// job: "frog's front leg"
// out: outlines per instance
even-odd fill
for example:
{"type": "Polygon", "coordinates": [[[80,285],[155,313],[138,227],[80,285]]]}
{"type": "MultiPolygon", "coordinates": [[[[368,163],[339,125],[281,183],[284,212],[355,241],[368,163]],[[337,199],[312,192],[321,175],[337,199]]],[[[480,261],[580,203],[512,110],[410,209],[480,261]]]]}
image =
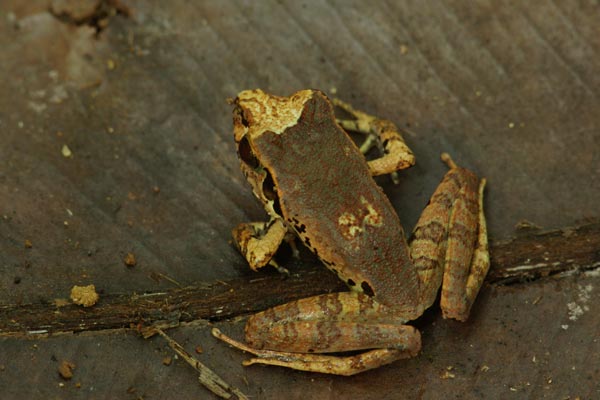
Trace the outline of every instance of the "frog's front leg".
{"type": "Polygon", "coordinates": [[[333,99],[333,104],[342,109],[354,117],[356,119],[336,119],[337,123],[346,130],[362,133],[368,136],[360,148],[363,154],[367,153],[373,146],[377,146],[382,155],[381,157],[368,161],[368,165],[372,175],[374,176],[386,174],[392,174],[392,178],[396,184],[398,182],[396,171],[410,167],[415,164],[415,158],[411,150],[409,149],[395,124],[390,121],[377,118],[361,111],[355,109],[350,105],[338,99],[333,99]]]}
{"type": "Polygon", "coordinates": [[[366,295],[352,292],[344,292],[310,297],[279,306],[251,316],[246,325],[246,345],[228,337],[215,328],[213,335],[233,346],[258,356],[244,362],[244,366],[256,363],[282,366],[300,370],[341,375],[351,375],[381,366],[400,359],[414,357],[421,349],[421,338],[417,329],[408,325],[404,325],[405,317],[396,315],[366,295]],[[344,357],[316,354],[371,349],[363,353],[344,357]]]}
{"type": "Polygon", "coordinates": [[[281,244],[288,237],[288,230],[281,219],[276,218],[266,223],[262,222],[241,223],[231,232],[235,243],[238,248],[247,261],[251,269],[255,271],[268,264],[272,265],[282,272],[288,272],[280,267],[274,262],[273,257],[281,244]]]}

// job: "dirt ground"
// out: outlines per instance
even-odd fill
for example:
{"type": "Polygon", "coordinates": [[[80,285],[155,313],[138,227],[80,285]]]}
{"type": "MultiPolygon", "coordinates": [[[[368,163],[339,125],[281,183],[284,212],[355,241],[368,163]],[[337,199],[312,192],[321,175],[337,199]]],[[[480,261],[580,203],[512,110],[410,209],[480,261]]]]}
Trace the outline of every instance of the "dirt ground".
{"type": "Polygon", "coordinates": [[[353,399],[441,398],[588,399],[600,397],[600,298],[598,229],[600,186],[600,9],[591,1],[535,2],[482,1],[472,2],[249,1],[203,2],[143,0],[3,0],[0,4],[0,342],[0,397],[4,399],[113,399],[214,398],[197,380],[197,374],[158,337],[142,340],[138,327],[159,320],[186,323],[167,332],[229,383],[256,399],[353,399]],[[417,166],[402,172],[399,185],[378,178],[409,232],[446,169],[438,157],[443,151],[488,180],[485,205],[492,250],[492,270],[468,323],[443,320],[436,306],[416,323],[424,336],[421,355],[349,378],[305,373],[273,367],[241,367],[246,355],[219,342],[209,334],[212,325],[239,338],[247,314],[287,300],[340,288],[309,253],[288,265],[293,276],[287,283],[274,271],[252,273],[231,243],[231,229],[240,222],[265,220],[265,215],[240,172],[232,135],[231,108],[225,100],[250,87],[286,96],[302,88],[318,88],[370,113],[390,119],[406,130],[406,140],[417,156],[417,166]],[[71,287],[94,284],[100,301],[87,309],[69,304],[71,287]],[[558,230],[551,241],[537,233],[558,230]],[[160,297],[160,303],[143,303],[152,296],[160,297]],[[573,248],[575,239],[592,245],[573,248]]]}

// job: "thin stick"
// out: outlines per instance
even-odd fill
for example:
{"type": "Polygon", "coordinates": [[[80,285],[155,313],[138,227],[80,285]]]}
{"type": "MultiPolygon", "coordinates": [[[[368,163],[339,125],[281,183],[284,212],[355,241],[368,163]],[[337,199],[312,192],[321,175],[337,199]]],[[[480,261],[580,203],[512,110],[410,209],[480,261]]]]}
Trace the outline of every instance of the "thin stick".
{"type": "Polygon", "coordinates": [[[164,338],[172,349],[199,373],[199,382],[212,392],[218,396],[229,400],[233,394],[240,400],[248,400],[248,397],[238,389],[228,384],[214,372],[190,354],[180,345],[159,328],[156,328],[156,332],[164,338]]]}

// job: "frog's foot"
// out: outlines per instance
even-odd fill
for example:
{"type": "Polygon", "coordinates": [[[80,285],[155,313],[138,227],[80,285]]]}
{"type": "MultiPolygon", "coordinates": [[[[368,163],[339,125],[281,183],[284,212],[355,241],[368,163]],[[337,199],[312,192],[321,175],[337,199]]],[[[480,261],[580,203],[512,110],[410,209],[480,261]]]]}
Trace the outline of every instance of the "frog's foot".
{"type": "Polygon", "coordinates": [[[417,352],[409,350],[391,349],[377,349],[351,356],[340,357],[336,356],[313,354],[308,354],[255,349],[233,339],[225,335],[216,328],[213,328],[212,333],[215,337],[243,351],[248,352],[258,357],[243,361],[243,366],[248,366],[254,364],[262,364],[280,366],[303,371],[324,373],[349,376],[388,364],[400,359],[410,358],[415,356],[417,352]]]}
{"type": "Polygon", "coordinates": [[[244,223],[239,224],[232,232],[234,242],[248,262],[251,268],[255,271],[268,264],[275,266],[280,271],[280,267],[272,259],[287,233],[287,229],[280,219],[274,219],[267,223],[258,222],[244,223]]]}
{"type": "Polygon", "coordinates": [[[367,161],[372,175],[392,174],[392,178],[396,183],[397,179],[396,171],[410,167],[415,164],[415,158],[412,152],[408,147],[396,126],[390,121],[380,119],[360,111],[356,110],[350,105],[338,99],[333,99],[333,104],[339,107],[354,117],[356,119],[342,120],[337,120],[338,124],[345,130],[359,132],[368,136],[360,148],[363,154],[367,153],[373,146],[377,146],[382,156],[373,160],[367,161]]]}
{"type": "Polygon", "coordinates": [[[435,299],[441,283],[442,288],[441,299],[441,307],[445,318],[452,318],[463,321],[467,319],[472,305],[490,266],[489,258],[486,225],[483,209],[483,194],[485,179],[480,180],[470,171],[457,166],[447,153],[443,153],[442,159],[450,169],[434,193],[416,225],[411,242],[411,257],[416,268],[422,285],[421,302],[423,308],[428,308],[435,299]]]}

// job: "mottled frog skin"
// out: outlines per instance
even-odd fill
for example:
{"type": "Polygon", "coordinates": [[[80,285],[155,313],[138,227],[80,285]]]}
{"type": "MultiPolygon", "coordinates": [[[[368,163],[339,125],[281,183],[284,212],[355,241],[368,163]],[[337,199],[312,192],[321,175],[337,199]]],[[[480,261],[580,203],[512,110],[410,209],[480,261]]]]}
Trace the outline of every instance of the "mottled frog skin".
{"type": "Polygon", "coordinates": [[[300,370],[349,375],[418,354],[422,344],[418,330],[405,323],[420,316],[434,301],[441,286],[441,307],[445,318],[466,320],[489,266],[486,225],[482,205],[484,182],[468,170],[457,166],[446,153],[442,157],[449,169],[424,210],[408,243],[397,214],[387,197],[373,179],[374,175],[393,174],[414,164],[414,156],[393,123],[370,116],[338,100],[331,101],[319,90],[302,90],[287,98],[270,95],[260,90],[242,91],[234,101],[234,135],[243,172],[270,217],[267,223],[242,223],[232,231],[236,244],[254,271],[268,264],[275,265],[272,257],[283,240],[292,244],[296,237],[349,286],[350,291],[311,297],[279,306],[251,317],[246,324],[246,345],[231,339],[215,329],[215,336],[257,356],[244,364],[260,363],[284,366],[300,370]],[[368,136],[360,150],[344,130],[356,131],[368,136]],[[375,160],[367,161],[363,154],[375,145],[384,153],[375,160]],[[346,357],[318,354],[365,349],[363,353],[346,357]],[[337,120],[334,113],[334,104],[351,115],[353,119],[337,120]]]}

